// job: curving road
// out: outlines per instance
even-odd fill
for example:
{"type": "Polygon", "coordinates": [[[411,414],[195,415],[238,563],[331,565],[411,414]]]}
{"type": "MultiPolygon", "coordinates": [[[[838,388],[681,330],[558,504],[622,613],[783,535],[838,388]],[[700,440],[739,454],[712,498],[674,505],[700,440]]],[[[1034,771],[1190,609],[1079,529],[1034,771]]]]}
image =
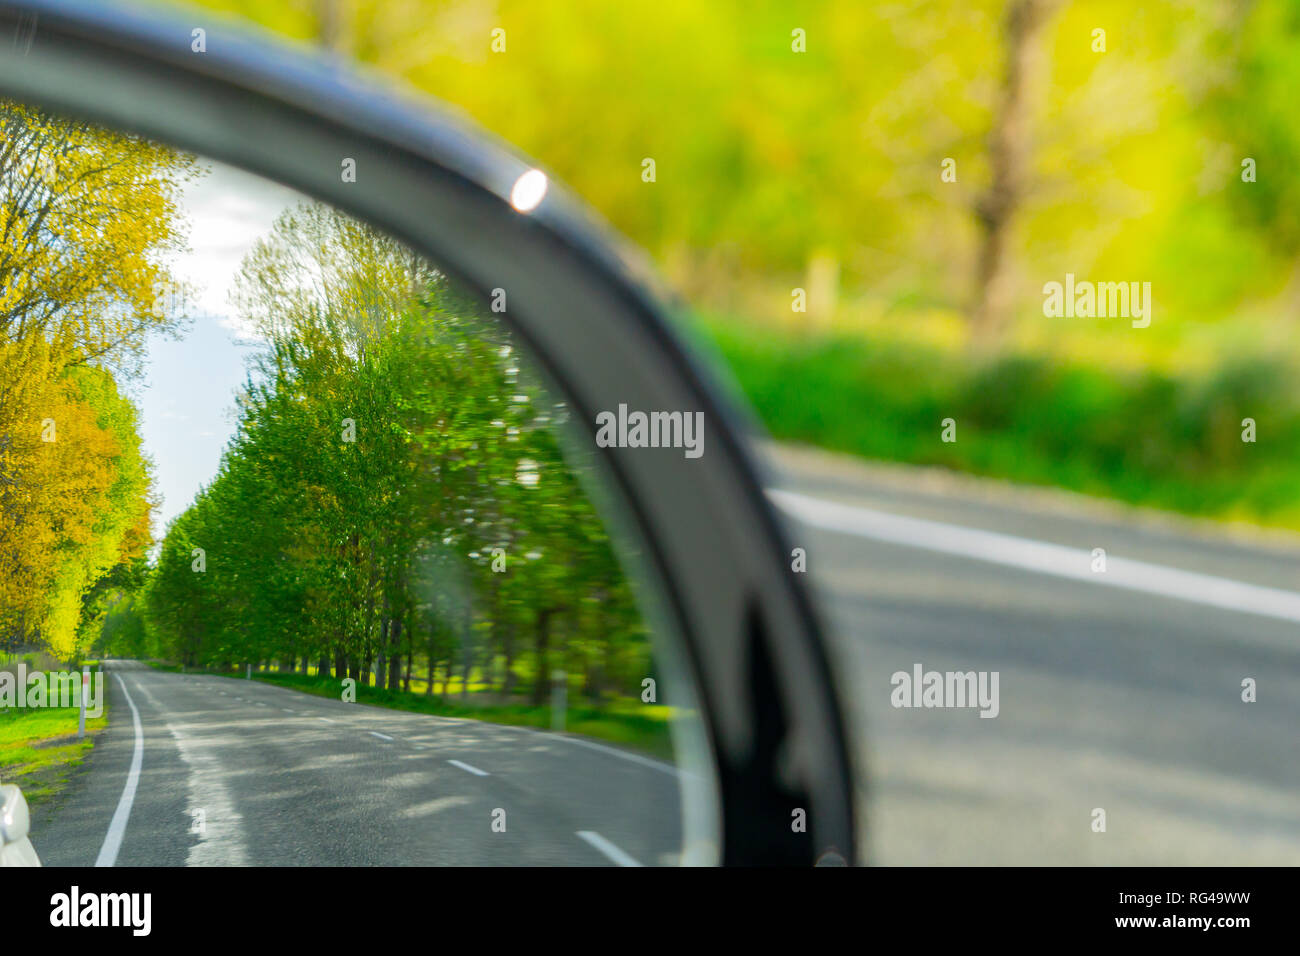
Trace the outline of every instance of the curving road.
{"type": "Polygon", "coordinates": [[[677,771],[664,763],[586,740],[479,722],[412,714],[312,696],[254,681],[156,671],[133,662],[109,661],[110,724],[67,796],[35,817],[31,838],[45,865],[193,866],[198,865],[654,865],[675,863],[681,839],[677,771]],[[137,737],[132,706],[140,719],[137,737]]]}

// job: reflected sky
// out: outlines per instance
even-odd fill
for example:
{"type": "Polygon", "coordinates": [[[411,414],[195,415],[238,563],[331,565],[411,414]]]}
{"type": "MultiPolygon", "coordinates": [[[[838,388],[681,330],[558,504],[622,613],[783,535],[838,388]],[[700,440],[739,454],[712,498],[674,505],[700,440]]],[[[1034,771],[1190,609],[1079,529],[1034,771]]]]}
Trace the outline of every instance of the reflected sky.
{"type": "Polygon", "coordinates": [[[141,432],[146,451],[155,464],[155,486],[162,500],[155,518],[155,533],[161,536],[168,522],[185,510],[199,489],[214,477],[224,445],[234,428],[234,395],[245,379],[245,361],[252,347],[251,331],[240,326],[228,298],[241,262],[256,240],[268,234],[277,215],[302,199],[297,192],[226,166],[205,162],[210,171],[186,189],[183,205],[190,224],[190,252],[173,261],[175,275],[194,284],[191,303],[192,325],[179,342],[157,336],[151,341],[143,381],[133,390],[142,414],[141,432]]]}

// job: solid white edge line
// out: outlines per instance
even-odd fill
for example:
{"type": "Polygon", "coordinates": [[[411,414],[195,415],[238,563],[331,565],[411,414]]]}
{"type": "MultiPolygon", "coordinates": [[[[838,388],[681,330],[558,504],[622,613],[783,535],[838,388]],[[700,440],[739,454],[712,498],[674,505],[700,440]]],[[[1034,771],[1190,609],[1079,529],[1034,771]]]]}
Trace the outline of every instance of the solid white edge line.
{"type": "Polygon", "coordinates": [[[779,506],[804,523],[827,530],[1007,566],[1051,576],[1156,595],[1226,610],[1300,623],[1300,593],[1130,559],[1108,556],[1104,573],[1091,571],[1091,551],[925,519],[895,515],[859,506],[836,503],[784,490],[768,489],[768,496],[779,506]]]}
{"type": "MultiPolygon", "coordinates": [[[[673,776],[678,776],[683,773],[677,767],[637,754],[600,744],[577,737],[550,732],[540,731],[534,731],[569,743],[605,753],[648,767],[673,776]]],[[[530,730],[532,728],[514,728],[530,730]]]]}
{"type": "Polygon", "coordinates": [[[641,863],[617,846],[595,831],[576,831],[576,835],[596,849],[617,865],[625,867],[642,867],[641,863]]]}
{"type": "Polygon", "coordinates": [[[124,836],[138,786],[143,757],[143,739],[142,726],[138,710],[120,674],[114,674],[131,709],[134,728],[134,750],[126,782],[95,864],[96,867],[114,867],[124,836]]]}
{"type": "Polygon", "coordinates": [[[479,776],[487,776],[491,774],[473,766],[458,760],[453,759],[449,759],[448,763],[473,774],[479,776]]]}

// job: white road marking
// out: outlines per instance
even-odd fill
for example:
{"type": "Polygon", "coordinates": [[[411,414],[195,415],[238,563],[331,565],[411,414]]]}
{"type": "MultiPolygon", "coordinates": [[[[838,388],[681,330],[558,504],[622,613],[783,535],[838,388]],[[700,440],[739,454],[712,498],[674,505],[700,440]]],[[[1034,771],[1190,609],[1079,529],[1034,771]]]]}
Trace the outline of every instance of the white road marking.
{"type": "Polygon", "coordinates": [[[295,713],[297,712],[293,710],[288,708],[282,708],[282,711],[286,713],[295,713]]]}
{"type": "Polygon", "coordinates": [[[335,721],[329,718],[325,717],[318,717],[317,719],[325,722],[334,723],[335,721]]]}
{"type": "MultiPolygon", "coordinates": [[[[492,725],[499,729],[545,737],[598,751],[648,767],[673,776],[684,777],[695,777],[692,773],[682,770],[670,764],[627,751],[604,745],[576,736],[514,725],[492,725]]],[[[459,722],[474,723],[473,719],[454,719],[459,722]]]]}
{"type": "MultiPolygon", "coordinates": [[[[228,776],[215,753],[202,742],[210,738],[200,738],[198,742],[169,722],[166,726],[176,742],[179,755],[188,768],[187,783],[190,818],[189,833],[199,838],[187,851],[187,866],[243,866],[248,864],[246,849],[241,833],[242,817],[237,811],[225,782],[228,776]],[[197,808],[203,811],[201,832],[195,833],[193,828],[198,819],[192,814],[197,808]]],[[[169,709],[151,693],[147,685],[141,683],[137,689],[161,714],[169,709]]]]}
{"type": "Polygon", "coordinates": [[[478,776],[486,776],[491,775],[487,772],[479,769],[468,764],[451,758],[448,763],[459,768],[478,776]]]}
{"type": "Polygon", "coordinates": [[[592,742],[578,737],[548,733],[548,735],[575,745],[582,746],[628,760],[673,776],[679,776],[682,772],[674,766],[637,754],[592,742]]]}
{"type": "Polygon", "coordinates": [[[187,866],[248,866],[247,850],[242,835],[242,816],[237,810],[226,782],[229,776],[222,766],[219,758],[204,738],[191,738],[169,723],[168,729],[176,740],[180,756],[188,768],[188,807],[191,814],[190,834],[197,836],[198,841],[187,849],[187,866]],[[201,832],[195,835],[193,812],[196,808],[203,811],[201,832]]]}
{"type": "Polygon", "coordinates": [[[378,732],[372,731],[367,732],[371,735],[384,740],[391,741],[395,738],[378,732]]]}
{"type": "Polygon", "coordinates": [[[836,503],[783,490],[769,489],[768,496],[788,513],[810,525],[841,533],[983,561],[1051,576],[1146,593],[1232,611],[1300,623],[1300,593],[1108,555],[1105,573],[1091,571],[1092,551],[930,520],[890,514],[858,506],[836,503]]]}
{"type": "Polygon", "coordinates": [[[617,865],[625,867],[642,867],[641,863],[604,837],[595,831],[576,831],[576,835],[592,846],[617,865]]]}
{"type": "Polygon", "coordinates": [[[129,819],[141,772],[143,755],[143,734],[139,713],[120,674],[114,674],[131,709],[134,728],[134,750],[125,785],[95,864],[96,867],[111,867],[115,864],[129,819]]]}

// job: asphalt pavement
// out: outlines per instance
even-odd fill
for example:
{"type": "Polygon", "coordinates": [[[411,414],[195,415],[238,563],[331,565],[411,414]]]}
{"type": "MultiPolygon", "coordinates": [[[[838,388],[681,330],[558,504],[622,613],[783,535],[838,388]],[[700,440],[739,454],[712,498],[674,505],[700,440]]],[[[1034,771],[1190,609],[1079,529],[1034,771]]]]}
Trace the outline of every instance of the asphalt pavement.
{"type": "Polygon", "coordinates": [[[821,452],[784,447],[765,450],[784,510],[806,521],[796,534],[833,631],[837,673],[853,716],[868,856],[879,864],[1297,865],[1300,857],[1300,537],[1193,521],[1065,494],[955,476],[936,470],[873,465],[821,452]],[[996,718],[981,718],[975,709],[893,707],[891,677],[920,663],[928,671],[999,671],[1000,708],[996,718]],[[1257,701],[1244,703],[1242,681],[1255,680],[1257,701]],[[1094,549],[1105,550],[1106,571],[1094,571],[1094,549]],[[1094,830],[1097,808],[1105,811],[1105,832],[1094,830]]]}
{"type": "Polygon", "coordinates": [[[69,792],[35,814],[32,841],[46,866],[348,865],[656,865],[676,863],[681,843],[678,770],[666,763],[598,742],[494,724],[416,714],[317,697],[252,680],[163,672],[129,661],[107,661],[111,721],[69,792]],[[140,718],[138,739],[132,706],[140,718]]]}
{"type": "MultiPolygon", "coordinates": [[[[765,449],[778,504],[790,518],[831,629],[836,676],[850,710],[867,857],[878,864],[1289,865],[1300,863],[1300,537],[1191,521],[1063,494],[773,445],[765,449]],[[925,670],[998,673],[998,716],[984,719],[975,708],[895,707],[893,674],[925,670]],[[1255,681],[1257,700],[1242,700],[1245,680],[1255,681]]],[[[670,765],[593,741],[477,722],[410,714],[310,696],[254,681],[168,673],[117,661],[109,664],[110,726],[66,794],[35,813],[31,838],[46,865],[386,865],[670,864],[678,861],[682,829],[678,771],[670,765]]]]}

